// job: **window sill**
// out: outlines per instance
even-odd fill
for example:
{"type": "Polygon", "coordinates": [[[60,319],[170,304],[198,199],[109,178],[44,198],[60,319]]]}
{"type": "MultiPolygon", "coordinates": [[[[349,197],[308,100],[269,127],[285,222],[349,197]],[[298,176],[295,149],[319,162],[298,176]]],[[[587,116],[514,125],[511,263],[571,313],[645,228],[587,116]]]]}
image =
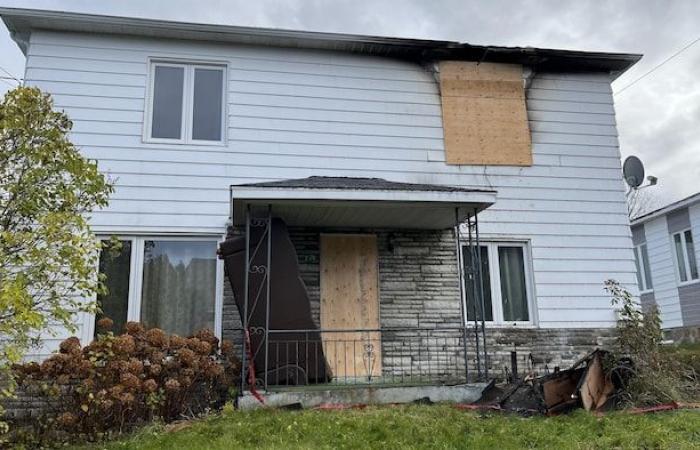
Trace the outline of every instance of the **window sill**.
{"type": "Polygon", "coordinates": [[[653,288],[652,290],[647,290],[638,292],[640,293],[640,295],[653,294],[654,292],[653,288]]]}
{"type": "MultiPolygon", "coordinates": [[[[488,329],[534,329],[539,328],[534,323],[530,322],[514,322],[500,323],[486,322],[484,326],[488,329]]],[[[472,321],[467,323],[467,328],[474,327],[474,322],[472,321]]],[[[481,326],[481,322],[479,322],[479,327],[481,326]]]]}
{"type": "Polygon", "coordinates": [[[142,144],[167,145],[197,146],[216,147],[227,147],[227,141],[200,141],[196,140],[192,141],[177,140],[161,139],[142,139],[142,144]]]}
{"type": "Polygon", "coordinates": [[[683,282],[679,282],[677,286],[682,287],[696,284],[700,283],[700,279],[693,279],[695,280],[691,280],[683,282]]]}

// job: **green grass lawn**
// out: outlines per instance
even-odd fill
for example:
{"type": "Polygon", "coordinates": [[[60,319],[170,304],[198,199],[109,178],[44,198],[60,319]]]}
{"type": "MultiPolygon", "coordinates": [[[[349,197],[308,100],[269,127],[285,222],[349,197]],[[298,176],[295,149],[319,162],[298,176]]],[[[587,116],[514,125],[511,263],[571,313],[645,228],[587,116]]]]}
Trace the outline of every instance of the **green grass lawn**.
{"type": "Polygon", "coordinates": [[[580,410],[570,415],[549,418],[543,417],[523,418],[513,415],[461,411],[449,405],[412,405],[396,407],[371,407],[360,410],[328,411],[311,410],[303,411],[264,410],[249,412],[226,410],[220,415],[177,427],[153,426],[125,439],[88,447],[92,449],[199,449],[300,448],[304,449],[335,448],[387,448],[391,449],[416,448],[486,448],[509,449],[534,448],[585,449],[639,448],[682,449],[700,448],[700,411],[679,411],[642,415],[618,413],[597,417],[580,410]]]}

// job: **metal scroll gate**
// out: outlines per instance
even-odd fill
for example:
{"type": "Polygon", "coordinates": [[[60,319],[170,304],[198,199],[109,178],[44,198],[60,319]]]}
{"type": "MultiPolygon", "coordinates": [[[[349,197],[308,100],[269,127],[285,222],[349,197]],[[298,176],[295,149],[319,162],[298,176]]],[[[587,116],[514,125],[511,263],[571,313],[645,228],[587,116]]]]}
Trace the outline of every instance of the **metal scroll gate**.
{"type": "Polygon", "coordinates": [[[309,353],[331,354],[333,350],[322,337],[353,333],[353,337],[334,344],[345,352],[358,352],[362,355],[358,360],[366,360],[367,371],[358,368],[356,376],[335,377],[334,384],[387,383],[391,384],[426,383],[454,383],[488,379],[488,358],[485,328],[485,303],[477,210],[475,209],[461,222],[456,208],[453,232],[457,257],[462,326],[456,327],[426,328],[415,327],[345,330],[301,329],[274,329],[270,327],[271,305],[271,284],[274,276],[273,217],[271,204],[254,212],[249,204],[246,209],[245,232],[244,299],[241,310],[242,328],[241,346],[243,353],[241,368],[241,392],[258,389],[267,390],[277,385],[304,385],[329,382],[331,377],[310,375],[318,372],[319,360],[309,360],[309,353]],[[387,363],[378,363],[368,360],[378,347],[387,347],[387,363]],[[400,359],[414,361],[400,371],[391,365],[392,350],[400,359]],[[270,360],[279,361],[281,351],[291,363],[281,367],[270,367],[270,360]],[[254,321],[253,314],[264,314],[264,320],[254,321]],[[295,359],[306,362],[307,366],[293,363],[295,359]],[[251,234],[256,234],[257,239],[251,240],[251,234]],[[394,344],[401,341],[399,348],[394,344]]]}

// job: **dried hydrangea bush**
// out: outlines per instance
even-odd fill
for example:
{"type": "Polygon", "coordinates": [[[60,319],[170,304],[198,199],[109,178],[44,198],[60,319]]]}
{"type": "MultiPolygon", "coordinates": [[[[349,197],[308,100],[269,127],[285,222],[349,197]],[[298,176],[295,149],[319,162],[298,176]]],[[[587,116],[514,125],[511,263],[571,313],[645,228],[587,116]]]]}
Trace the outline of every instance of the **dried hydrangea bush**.
{"type": "Polygon", "coordinates": [[[168,334],[158,328],[146,329],[140,323],[128,322],[123,334],[115,335],[110,331],[113,325],[111,319],[105,318],[97,323],[100,332],[95,340],[83,348],[77,338],[71,337],[62,342],[58,353],[41,363],[30,363],[14,366],[18,386],[25,392],[42,401],[44,418],[20,426],[14,439],[37,445],[57,441],[97,440],[113,434],[128,431],[141,424],[155,420],[167,422],[199,415],[220,407],[232,396],[240,370],[240,363],[230,342],[221,342],[210,330],[202,330],[187,338],[168,334]]]}

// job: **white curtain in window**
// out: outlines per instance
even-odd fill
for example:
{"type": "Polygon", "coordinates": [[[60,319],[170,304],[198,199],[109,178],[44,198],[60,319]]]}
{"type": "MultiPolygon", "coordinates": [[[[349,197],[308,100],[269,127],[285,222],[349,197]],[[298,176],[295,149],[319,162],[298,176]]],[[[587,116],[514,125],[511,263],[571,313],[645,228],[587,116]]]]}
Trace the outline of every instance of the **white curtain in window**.
{"type": "Polygon", "coordinates": [[[185,336],[204,328],[214,330],[216,278],[216,242],[200,241],[148,241],[144,242],[144,257],[141,311],[141,320],[148,326],[161,328],[167,332],[185,336]]]}
{"type": "Polygon", "coordinates": [[[523,247],[517,247],[499,246],[498,250],[499,254],[499,258],[502,304],[504,321],[527,321],[529,320],[524,262],[523,247]]]}

